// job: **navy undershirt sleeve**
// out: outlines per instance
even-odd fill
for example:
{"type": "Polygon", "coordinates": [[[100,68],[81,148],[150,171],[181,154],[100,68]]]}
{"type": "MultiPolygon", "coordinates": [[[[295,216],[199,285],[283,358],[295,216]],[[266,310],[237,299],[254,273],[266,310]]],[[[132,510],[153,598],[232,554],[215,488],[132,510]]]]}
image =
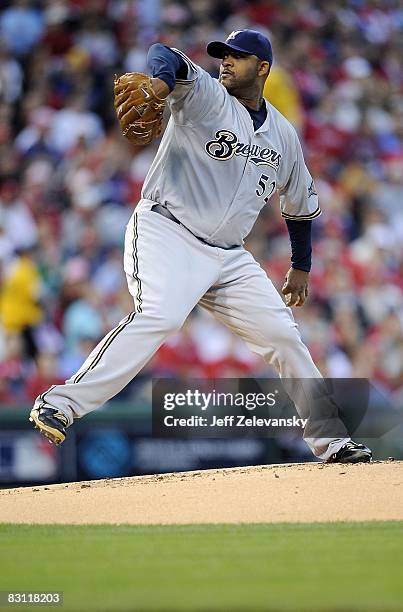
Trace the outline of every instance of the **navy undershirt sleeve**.
{"type": "Polygon", "coordinates": [[[311,232],[312,220],[304,220],[298,221],[286,219],[286,222],[290,238],[292,255],[291,259],[292,267],[309,272],[311,268],[311,257],[312,253],[311,238],[311,232]]]}
{"type": "Polygon", "coordinates": [[[147,57],[147,67],[148,71],[151,75],[164,81],[172,92],[175,86],[176,78],[186,79],[188,68],[183,58],[170,48],[165,46],[160,43],[156,43],[150,47],[147,57]]]}

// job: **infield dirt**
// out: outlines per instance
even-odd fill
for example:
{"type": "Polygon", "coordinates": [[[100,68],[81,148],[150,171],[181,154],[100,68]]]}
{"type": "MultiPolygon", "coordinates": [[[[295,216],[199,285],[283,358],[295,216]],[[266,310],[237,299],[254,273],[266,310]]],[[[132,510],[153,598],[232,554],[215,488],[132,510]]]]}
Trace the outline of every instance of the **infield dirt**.
{"type": "Polygon", "coordinates": [[[403,462],[386,461],[369,464],[346,465],[336,464],[330,465],[315,463],[260,466],[111,479],[36,487],[0,490],[0,522],[14,523],[113,524],[185,524],[208,523],[250,523],[403,520],[403,462]]]}

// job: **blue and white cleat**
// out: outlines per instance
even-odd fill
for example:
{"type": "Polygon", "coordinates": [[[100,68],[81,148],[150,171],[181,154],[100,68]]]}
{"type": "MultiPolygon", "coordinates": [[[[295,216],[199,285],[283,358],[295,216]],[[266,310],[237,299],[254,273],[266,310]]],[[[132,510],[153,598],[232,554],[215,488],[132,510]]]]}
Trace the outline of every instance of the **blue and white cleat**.
{"type": "Polygon", "coordinates": [[[68,426],[68,420],[66,416],[58,410],[53,408],[34,405],[31,411],[29,420],[34,423],[35,428],[39,429],[41,433],[53,443],[59,445],[65,440],[66,434],[66,430],[68,426]]]}

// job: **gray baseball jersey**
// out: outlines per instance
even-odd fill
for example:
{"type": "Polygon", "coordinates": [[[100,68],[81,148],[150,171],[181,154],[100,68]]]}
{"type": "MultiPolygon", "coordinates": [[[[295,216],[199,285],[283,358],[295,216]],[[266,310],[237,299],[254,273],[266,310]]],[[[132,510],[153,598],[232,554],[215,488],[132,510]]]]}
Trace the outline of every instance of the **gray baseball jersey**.
{"type": "Polygon", "coordinates": [[[305,164],[301,147],[295,130],[282,114],[266,101],[267,118],[261,127],[255,131],[251,117],[246,108],[215,79],[175,48],[188,65],[188,80],[177,80],[177,85],[168,98],[171,116],[156,156],[144,182],[142,198],[163,204],[193,233],[213,245],[225,247],[241,244],[250,231],[260,211],[275,190],[279,190],[282,215],[286,218],[303,220],[312,219],[321,213],[312,178],[305,164]]]}

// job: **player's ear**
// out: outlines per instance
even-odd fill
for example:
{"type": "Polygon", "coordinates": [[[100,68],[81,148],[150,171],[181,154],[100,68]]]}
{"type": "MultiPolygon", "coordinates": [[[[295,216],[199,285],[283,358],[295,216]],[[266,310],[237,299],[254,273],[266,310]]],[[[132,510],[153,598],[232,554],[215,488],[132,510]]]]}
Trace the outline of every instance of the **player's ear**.
{"type": "Polygon", "coordinates": [[[270,69],[270,63],[266,61],[262,61],[261,60],[260,65],[258,72],[258,76],[263,76],[267,77],[269,75],[270,69]]]}

